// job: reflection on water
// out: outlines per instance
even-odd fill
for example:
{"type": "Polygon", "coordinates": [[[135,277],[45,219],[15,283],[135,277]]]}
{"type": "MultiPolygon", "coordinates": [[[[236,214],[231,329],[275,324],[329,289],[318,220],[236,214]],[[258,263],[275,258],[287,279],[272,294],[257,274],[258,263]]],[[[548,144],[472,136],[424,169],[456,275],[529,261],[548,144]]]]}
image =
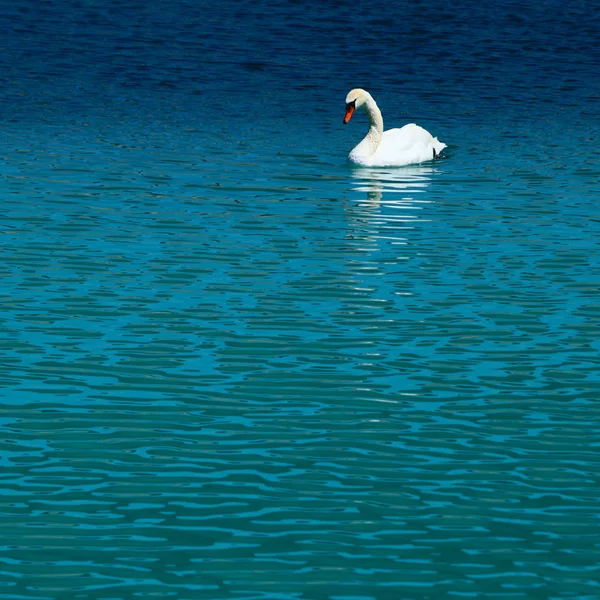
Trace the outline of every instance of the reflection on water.
{"type": "Polygon", "coordinates": [[[381,248],[382,241],[392,244],[406,245],[405,230],[413,229],[416,223],[426,221],[419,212],[432,201],[427,193],[436,169],[432,165],[401,168],[355,169],[352,173],[352,191],[360,193],[357,203],[353,205],[351,212],[351,225],[352,235],[359,236],[363,244],[362,248],[373,251],[381,248]],[[367,246],[363,246],[366,241],[371,243],[367,246]]]}
{"type": "MultiPolygon", "coordinates": [[[[355,185],[353,191],[367,192],[367,199],[372,202],[380,202],[384,194],[402,194],[400,201],[406,203],[415,202],[414,194],[424,192],[429,185],[433,174],[436,171],[432,165],[400,168],[379,168],[375,169],[365,168],[356,169],[352,172],[355,185]]],[[[399,198],[395,195],[393,199],[386,196],[386,201],[398,202],[399,198]]]]}

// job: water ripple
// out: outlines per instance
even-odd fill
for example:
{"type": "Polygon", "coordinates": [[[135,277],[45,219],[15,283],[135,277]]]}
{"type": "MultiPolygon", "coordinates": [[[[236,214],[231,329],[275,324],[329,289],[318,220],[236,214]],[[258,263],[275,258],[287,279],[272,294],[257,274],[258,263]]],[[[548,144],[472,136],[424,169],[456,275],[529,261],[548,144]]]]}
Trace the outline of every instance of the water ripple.
{"type": "Polygon", "coordinates": [[[139,7],[119,0],[102,4],[8,8],[2,22],[4,122],[0,171],[2,248],[0,405],[0,596],[11,599],[170,597],[197,598],[369,600],[383,598],[598,598],[599,359],[597,167],[597,11],[585,2],[566,8],[551,0],[524,8],[513,3],[391,6],[375,14],[365,5],[310,8],[302,4],[192,6],[184,2],[139,7]],[[414,119],[449,143],[446,159],[403,169],[351,169],[344,160],[366,122],[343,130],[339,122],[349,81],[372,88],[391,128],[414,119]]]}

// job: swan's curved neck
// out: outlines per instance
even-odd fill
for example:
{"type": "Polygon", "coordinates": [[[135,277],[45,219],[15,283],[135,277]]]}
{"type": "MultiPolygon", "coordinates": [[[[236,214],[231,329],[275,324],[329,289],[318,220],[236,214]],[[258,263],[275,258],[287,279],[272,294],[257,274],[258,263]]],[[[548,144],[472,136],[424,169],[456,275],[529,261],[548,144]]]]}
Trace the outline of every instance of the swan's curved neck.
{"type": "Polygon", "coordinates": [[[364,106],[369,120],[370,126],[365,138],[352,150],[351,155],[358,156],[370,156],[375,153],[380,144],[383,131],[383,120],[381,112],[374,99],[369,94],[364,106]]]}

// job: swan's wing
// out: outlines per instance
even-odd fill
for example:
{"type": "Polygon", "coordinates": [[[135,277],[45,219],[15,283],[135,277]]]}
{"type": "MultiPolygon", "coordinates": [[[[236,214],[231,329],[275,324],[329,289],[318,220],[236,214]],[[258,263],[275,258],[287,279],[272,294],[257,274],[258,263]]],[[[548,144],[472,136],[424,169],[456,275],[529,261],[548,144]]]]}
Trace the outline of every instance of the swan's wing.
{"type": "Polygon", "coordinates": [[[372,165],[391,166],[399,166],[427,161],[434,157],[433,148],[439,153],[445,146],[424,129],[416,124],[408,124],[400,128],[388,130],[383,133],[380,145],[372,158],[372,165]]]}
{"type": "Polygon", "coordinates": [[[428,146],[433,139],[433,136],[423,128],[413,123],[405,125],[401,128],[397,128],[384,131],[382,138],[381,145],[393,145],[397,153],[415,146],[422,145],[428,146]]]}

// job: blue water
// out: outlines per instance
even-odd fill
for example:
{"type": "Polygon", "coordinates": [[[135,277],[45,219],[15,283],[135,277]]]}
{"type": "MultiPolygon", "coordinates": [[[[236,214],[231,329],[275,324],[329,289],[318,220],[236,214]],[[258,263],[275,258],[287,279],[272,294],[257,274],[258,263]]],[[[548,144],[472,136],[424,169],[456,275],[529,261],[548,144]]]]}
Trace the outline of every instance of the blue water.
{"type": "Polygon", "coordinates": [[[600,77],[600,12],[595,1],[400,3],[211,2],[55,1],[7,3],[0,9],[0,234],[0,395],[0,598],[5,599],[127,599],[132,598],[318,600],[600,598],[600,77]],[[356,86],[367,88],[379,103],[387,128],[415,121],[449,145],[444,160],[401,169],[352,169],[345,158],[368,128],[364,113],[342,126],[346,92],[356,86]]]}

